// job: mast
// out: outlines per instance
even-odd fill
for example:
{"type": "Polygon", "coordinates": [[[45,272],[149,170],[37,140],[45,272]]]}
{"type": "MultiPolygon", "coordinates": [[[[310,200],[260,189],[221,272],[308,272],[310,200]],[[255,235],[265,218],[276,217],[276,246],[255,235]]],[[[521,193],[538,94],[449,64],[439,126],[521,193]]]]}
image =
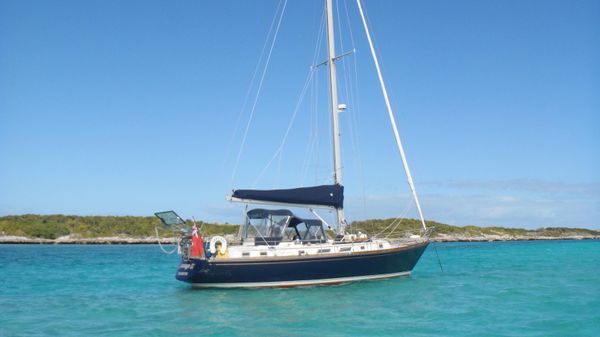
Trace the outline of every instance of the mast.
{"type": "MultiPolygon", "coordinates": [[[[333,19],[333,0],[326,0],[327,32],[328,54],[328,58],[327,62],[329,66],[329,82],[330,100],[332,120],[332,132],[333,152],[334,180],[336,184],[342,185],[342,173],[341,156],[340,139],[339,118],[338,114],[340,110],[338,105],[337,86],[335,59],[336,59],[335,52],[334,26],[333,19]]],[[[345,235],[345,225],[346,223],[343,208],[336,208],[337,228],[338,234],[345,235]]]]}

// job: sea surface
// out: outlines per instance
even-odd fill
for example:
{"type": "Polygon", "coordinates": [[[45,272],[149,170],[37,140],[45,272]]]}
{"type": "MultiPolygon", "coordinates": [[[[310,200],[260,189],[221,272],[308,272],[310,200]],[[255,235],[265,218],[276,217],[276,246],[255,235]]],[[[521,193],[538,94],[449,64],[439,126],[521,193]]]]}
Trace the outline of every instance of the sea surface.
{"type": "Polygon", "coordinates": [[[173,278],[179,261],[177,255],[165,255],[154,245],[0,245],[0,336],[600,336],[600,241],[553,241],[547,242],[452,243],[430,245],[411,276],[381,281],[369,281],[342,285],[285,289],[235,290],[195,290],[173,278]],[[437,258],[436,249],[441,262],[442,272],[437,258]]]}

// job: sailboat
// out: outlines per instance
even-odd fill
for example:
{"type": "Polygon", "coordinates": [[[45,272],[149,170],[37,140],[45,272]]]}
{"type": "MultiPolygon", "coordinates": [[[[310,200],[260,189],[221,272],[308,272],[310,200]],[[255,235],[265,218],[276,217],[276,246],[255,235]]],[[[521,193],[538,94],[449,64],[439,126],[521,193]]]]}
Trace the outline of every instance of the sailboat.
{"type": "MultiPolygon", "coordinates": [[[[229,197],[230,201],[243,203],[247,205],[266,204],[272,206],[300,207],[309,209],[317,218],[301,218],[286,208],[246,208],[243,223],[235,240],[229,240],[217,235],[198,244],[198,234],[194,224],[194,233],[184,232],[178,244],[181,259],[175,278],[196,287],[280,287],[336,284],[356,281],[382,279],[409,275],[429,244],[429,230],[426,225],[404,152],[363,11],[359,0],[357,2],[387,107],[391,123],[406,175],[423,227],[420,234],[399,240],[391,240],[372,237],[362,233],[353,234],[346,232],[347,224],[344,211],[344,188],[342,181],[341,146],[338,114],[346,107],[338,103],[335,46],[334,39],[333,0],[325,0],[328,55],[326,63],[329,74],[329,92],[332,126],[333,160],[333,184],[272,190],[235,189],[229,197]],[[335,212],[337,226],[335,235],[328,235],[322,218],[315,212],[314,208],[329,208],[335,212]]],[[[154,213],[166,226],[185,226],[185,222],[173,211],[154,213]]]]}

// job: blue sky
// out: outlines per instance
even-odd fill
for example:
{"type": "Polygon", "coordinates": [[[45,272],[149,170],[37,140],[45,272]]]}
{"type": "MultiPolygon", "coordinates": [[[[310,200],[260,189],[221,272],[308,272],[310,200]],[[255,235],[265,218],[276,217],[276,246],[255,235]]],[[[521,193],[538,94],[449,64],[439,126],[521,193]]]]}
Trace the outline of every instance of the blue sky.
{"type": "MultiPolygon", "coordinates": [[[[314,57],[322,21],[322,1],[288,1],[237,167],[237,157],[265,63],[260,57],[272,23],[282,1],[53,1],[7,1],[0,2],[0,215],[31,213],[53,214],[150,215],[155,211],[174,209],[184,216],[211,221],[238,222],[241,207],[224,200],[231,188],[275,188],[331,182],[331,163],[325,67],[317,68],[303,100],[299,98],[311,65],[324,59],[324,44],[314,57]],[[280,154],[274,156],[293,117],[293,122],[280,154]]],[[[599,1],[365,1],[392,102],[426,218],[446,223],[527,227],[558,226],[600,228],[600,5],[599,1]]],[[[350,220],[417,215],[410,203],[408,190],[354,0],[339,3],[341,33],[337,42],[338,53],[356,48],[356,52],[339,62],[341,100],[350,107],[341,115],[346,209],[350,220]]]]}

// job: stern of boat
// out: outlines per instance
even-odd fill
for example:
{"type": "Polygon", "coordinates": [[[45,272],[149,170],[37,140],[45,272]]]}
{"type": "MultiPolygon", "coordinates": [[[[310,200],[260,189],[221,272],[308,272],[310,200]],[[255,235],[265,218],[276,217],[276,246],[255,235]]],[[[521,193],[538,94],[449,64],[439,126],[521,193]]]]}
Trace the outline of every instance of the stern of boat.
{"type": "Polygon", "coordinates": [[[199,259],[194,258],[190,259],[186,259],[182,258],[177,270],[176,275],[177,280],[189,283],[193,283],[195,278],[204,271],[206,273],[208,262],[205,258],[199,259]]]}

